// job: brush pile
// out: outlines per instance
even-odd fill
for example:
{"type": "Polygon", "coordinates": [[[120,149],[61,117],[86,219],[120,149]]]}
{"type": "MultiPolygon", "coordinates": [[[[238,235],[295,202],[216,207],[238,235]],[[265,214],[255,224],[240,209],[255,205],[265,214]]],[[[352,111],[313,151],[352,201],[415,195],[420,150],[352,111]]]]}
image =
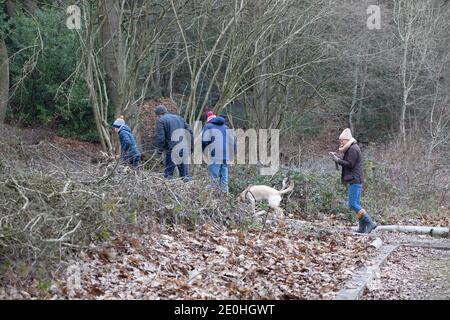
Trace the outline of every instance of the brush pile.
{"type": "Polygon", "coordinates": [[[183,224],[192,229],[205,222],[213,224],[238,226],[249,222],[248,208],[208,190],[208,180],[199,180],[186,183],[179,180],[166,180],[161,175],[146,171],[120,170],[116,167],[114,172],[110,172],[111,166],[104,167],[92,161],[99,158],[99,152],[82,145],[66,147],[60,140],[57,144],[52,137],[29,143],[23,140],[22,132],[4,128],[0,133],[3,138],[0,144],[0,252],[3,269],[11,269],[15,275],[21,274],[25,277],[33,273],[36,265],[48,271],[48,265],[54,265],[88,246],[93,240],[106,239],[118,232],[146,225],[174,225],[183,224]]]}

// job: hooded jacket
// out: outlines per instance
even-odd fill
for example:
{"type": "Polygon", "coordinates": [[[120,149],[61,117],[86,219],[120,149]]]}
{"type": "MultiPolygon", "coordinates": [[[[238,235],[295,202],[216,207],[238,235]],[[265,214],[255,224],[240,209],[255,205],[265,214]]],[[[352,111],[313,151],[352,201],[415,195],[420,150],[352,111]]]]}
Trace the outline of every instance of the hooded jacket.
{"type": "Polygon", "coordinates": [[[222,117],[215,117],[204,127],[202,137],[202,147],[204,151],[206,147],[212,144],[212,148],[209,152],[211,159],[215,163],[226,163],[226,162],[234,159],[234,154],[236,151],[236,139],[229,128],[225,123],[225,119],[222,117]],[[222,139],[222,143],[216,142],[216,138],[222,139]]]}
{"type": "Polygon", "coordinates": [[[134,158],[140,157],[141,155],[138,149],[134,136],[131,131],[131,130],[127,125],[123,125],[120,129],[119,133],[119,138],[121,146],[121,159],[124,161],[128,161],[134,158]]]}
{"type": "Polygon", "coordinates": [[[162,116],[157,121],[156,127],[157,129],[156,143],[157,147],[160,151],[168,151],[173,149],[180,141],[171,141],[172,134],[175,130],[180,129],[184,129],[188,131],[190,136],[191,142],[191,150],[193,147],[193,133],[191,128],[187,122],[180,116],[173,114],[167,113],[162,116]]]}

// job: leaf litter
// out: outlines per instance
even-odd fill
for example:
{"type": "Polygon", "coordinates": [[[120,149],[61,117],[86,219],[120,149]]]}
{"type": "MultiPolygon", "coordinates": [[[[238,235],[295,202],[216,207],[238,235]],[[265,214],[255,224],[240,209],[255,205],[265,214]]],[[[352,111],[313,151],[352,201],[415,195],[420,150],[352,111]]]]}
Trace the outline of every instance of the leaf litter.
{"type": "Polygon", "coordinates": [[[374,252],[367,248],[370,242],[367,238],[336,232],[327,236],[302,233],[293,234],[280,229],[272,228],[260,238],[258,233],[234,231],[217,230],[206,224],[195,233],[178,227],[165,234],[154,232],[143,233],[139,235],[121,235],[109,242],[99,243],[91,250],[82,253],[78,266],[82,270],[80,286],[74,289],[63,279],[60,284],[60,289],[54,298],[87,299],[331,299],[348,279],[373,256],[374,252]]]}

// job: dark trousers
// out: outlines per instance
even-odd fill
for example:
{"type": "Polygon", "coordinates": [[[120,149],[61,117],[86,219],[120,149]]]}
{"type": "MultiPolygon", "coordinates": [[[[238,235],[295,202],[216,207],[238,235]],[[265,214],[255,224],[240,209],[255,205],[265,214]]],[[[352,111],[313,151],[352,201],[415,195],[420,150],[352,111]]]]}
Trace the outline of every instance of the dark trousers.
{"type": "Polygon", "coordinates": [[[141,160],[141,156],[139,154],[138,156],[134,156],[125,158],[122,162],[123,165],[129,165],[135,169],[137,169],[139,166],[141,160]]]}
{"type": "MultiPolygon", "coordinates": [[[[172,178],[174,174],[175,167],[177,167],[181,178],[188,177],[189,172],[189,168],[187,164],[182,163],[177,165],[172,161],[172,150],[169,150],[166,152],[165,163],[164,178],[172,178]]],[[[180,151],[180,157],[184,156],[183,155],[183,151],[180,151]]]]}
{"type": "Polygon", "coordinates": [[[141,160],[141,156],[135,156],[137,157],[133,157],[131,161],[131,166],[132,164],[133,168],[137,169],[139,166],[141,160]]]}

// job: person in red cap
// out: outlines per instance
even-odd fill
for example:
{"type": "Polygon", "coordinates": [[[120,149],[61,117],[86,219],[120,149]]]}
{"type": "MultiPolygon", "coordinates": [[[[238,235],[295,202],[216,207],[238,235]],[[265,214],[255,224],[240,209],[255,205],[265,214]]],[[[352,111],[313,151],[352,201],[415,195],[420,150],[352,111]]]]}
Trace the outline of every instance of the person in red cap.
{"type": "Polygon", "coordinates": [[[207,123],[211,123],[211,121],[217,116],[211,111],[210,110],[207,114],[207,123]]]}
{"type": "Polygon", "coordinates": [[[202,150],[207,153],[209,159],[208,164],[208,169],[209,175],[212,181],[212,186],[220,186],[224,194],[229,192],[228,182],[229,178],[228,169],[228,163],[233,160],[237,148],[236,143],[236,139],[228,126],[227,126],[223,117],[212,114],[211,119],[208,114],[208,122],[203,130],[202,137],[202,150]],[[209,150],[205,150],[208,146],[212,146],[209,150]]]}

